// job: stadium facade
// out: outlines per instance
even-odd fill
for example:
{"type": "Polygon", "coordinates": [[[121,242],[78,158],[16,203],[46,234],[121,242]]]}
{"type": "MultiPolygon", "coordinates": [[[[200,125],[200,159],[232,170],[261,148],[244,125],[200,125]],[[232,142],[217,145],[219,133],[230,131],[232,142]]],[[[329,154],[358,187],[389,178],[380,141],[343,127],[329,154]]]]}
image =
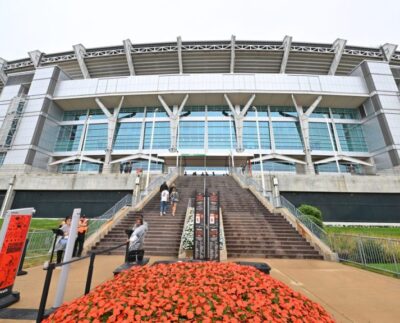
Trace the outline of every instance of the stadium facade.
{"type": "Polygon", "coordinates": [[[132,44],[128,39],[118,46],[89,49],[80,44],[68,52],[48,54],[36,50],[29,53],[29,58],[12,61],[0,60],[0,172],[25,173],[29,172],[60,173],[90,172],[95,173],[119,173],[130,162],[133,168],[146,168],[150,158],[152,172],[158,172],[179,165],[187,171],[216,171],[245,165],[257,172],[260,168],[260,155],[265,171],[313,175],[317,173],[348,173],[375,174],[387,169],[396,169],[400,164],[400,53],[394,44],[385,44],[378,48],[366,48],[347,45],[346,40],[338,39],[330,44],[299,43],[286,36],[283,41],[237,41],[233,35],[230,41],[211,41],[183,42],[179,36],[176,43],[132,44]]]}

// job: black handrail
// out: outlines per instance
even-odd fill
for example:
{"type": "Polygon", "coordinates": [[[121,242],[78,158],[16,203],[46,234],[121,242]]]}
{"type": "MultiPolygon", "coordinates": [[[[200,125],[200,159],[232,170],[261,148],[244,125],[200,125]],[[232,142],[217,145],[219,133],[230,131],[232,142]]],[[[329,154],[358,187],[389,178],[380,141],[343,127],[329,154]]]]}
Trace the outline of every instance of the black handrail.
{"type": "Polygon", "coordinates": [[[45,309],[47,301],[50,286],[53,272],[56,267],[61,267],[65,265],[80,261],[85,259],[90,258],[90,260],[84,294],[86,295],[90,290],[93,273],[94,266],[94,262],[96,255],[105,253],[119,248],[126,245],[128,246],[130,242],[125,242],[119,245],[96,252],[92,252],[88,255],[81,257],[61,263],[57,264],[51,262],[48,266],[44,284],[40,303],[37,316],[36,322],[39,323],[42,321],[45,315],[45,309]]]}

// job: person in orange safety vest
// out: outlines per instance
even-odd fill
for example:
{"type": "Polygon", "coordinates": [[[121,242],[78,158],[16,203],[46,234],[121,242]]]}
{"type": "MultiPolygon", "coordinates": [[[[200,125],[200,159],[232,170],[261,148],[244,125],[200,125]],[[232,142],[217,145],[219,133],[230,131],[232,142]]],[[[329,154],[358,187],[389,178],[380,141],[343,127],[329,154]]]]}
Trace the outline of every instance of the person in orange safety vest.
{"type": "Polygon", "coordinates": [[[88,229],[88,220],[84,214],[83,214],[80,219],[78,227],[78,233],[74,247],[73,256],[74,257],[81,257],[83,249],[85,237],[85,235],[88,229]]]}

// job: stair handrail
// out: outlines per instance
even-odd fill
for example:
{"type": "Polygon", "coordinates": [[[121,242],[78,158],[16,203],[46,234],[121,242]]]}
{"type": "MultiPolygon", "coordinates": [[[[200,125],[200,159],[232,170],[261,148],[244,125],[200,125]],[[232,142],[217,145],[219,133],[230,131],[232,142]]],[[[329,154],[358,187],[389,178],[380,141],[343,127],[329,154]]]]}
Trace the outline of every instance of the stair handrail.
{"type": "Polygon", "coordinates": [[[308,216],[304,214],[289,201],[284,197],[282,195],[280,196],[282,207],[286,208],[290,213],[294,216],[306,227],[310,230],[312,234],[322,242],[328,247],[331,248],[331,245],[329,236],[325,230],[314,223],[308,216]]]}
{"type": "Polygon", "coordinates": [[[150,183],[145,189],[142,193],[141,198],[142,198],[148,194],[156,187],[160,185],[164,182],[166,182],[174,176],[177,172],[176,168],[175,170],[170,171],[169,173],[164,176],[160,176],[156,178],[152,181],[150,183]]]}
{"type": "Polygon", "coordinates": [[[101,215],[91,219],[99,220],[103,220],[112,218],[119,210],[126,206],[130,206],[132,201],[132,194],[127,194],[121,199],[117,202],[109,209],[101,215]]]}
{"type": "MultiPolygon", "coordinates": [[[[233,172],[244,186],[251,186],[253,187],[259,192],[263,195],[263,190],[261,183],[255,179],[251,177],[244,175],[241,169],[242,168],[232,168],[233,172]]],[[[267,191],[264,192],[265,194],[264,196],[271,204],[273,200],[272,196],[272,192],[267,191]]]]}
{"type": "MultiPolygon", "coordinates": [[[[280,194],[281,206],[287,209],[289,213],[293,215],[301,224],[309,230],[314,239],[318,240],[327,248],[332,252],[333,248],[331,247],[331,243],[330,238],[326,231],[321,228],[311,221],[309,217],[305,215],[299,210],[289,201],[280,194]]],[[[240,181],[247,186],[255,188],[258,192],[262,192],[261,184],[253,178],[249,178],[243,175],[240,169],[235,168],[233,171],[238,179],[240,181]]],[[[272,200],[272,193],[269,198],[260,194],[260,198],[267,199],[271,204],[272,200]]]]}

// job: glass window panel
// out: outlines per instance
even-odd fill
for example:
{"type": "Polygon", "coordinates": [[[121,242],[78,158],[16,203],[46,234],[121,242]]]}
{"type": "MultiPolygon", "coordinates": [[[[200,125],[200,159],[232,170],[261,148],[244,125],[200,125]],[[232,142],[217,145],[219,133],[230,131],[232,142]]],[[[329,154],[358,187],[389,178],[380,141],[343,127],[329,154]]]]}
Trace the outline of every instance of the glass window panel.
{"type": "MultiPolygon", "coordinates": [[[[152,149],[166,149],[170,148],[170,122],[155,122],[154,131],[153,142],[152,149]]],[[[151,137],[153,122],[146,122],[145,127],[144,149],[149,149],[151,142],[151,137]]]]}
{"type": "MultiPolygon", "coordinates": [[[[243,147],[246,149],[259,149],[257,131],[257,125],[255,121],[243,121],[243,147]]],[[[262,149],[270,149],[271,147],[270,143],[269,126],[269,122],[259,121],[260,134],[261,144],[262,149]]]]}
{"type": "Polygon", "coordinates": [[[202,121],[181,121],[179,125],[179,137],[178,148],[189,149],[204,149],[204,131],[205,123],[202,121]]]}
{"type": "Polygon", "coordinates": [[[368,148],[365,141],[361,125],[357,124],[342,124],[336,123],[336,127],[342,151],[346,151],[367,152],[368,148]]]}
{"type": "MultiPolygon", "coordinates": [[[[310,118],[330,118],[329,112],[329,108],[325,108],[321,107],[322,108],[316,108],[310,116],[310,118]]],[[[310,107],[304,107],[303,109],[304,113],[310,107]]]]}
{"type": "MultiPolygon", "coordinates": [[[[258,112],[258,117],[268,117],[268,107],[264,106],[259,106],[261,107],[256,107],[258,112]]],[[[256,112],[250,107],[247,112],[246,115],[246,116],[251,117],[256,117],[256,112]]]]}
{"type": "Polygon", "coordinates": [[[83,150],[86,151],[101,150],[105,150],[107,146],[107,132],[108,124],[89,124],[88,127],[86,139],[83,150]]]}
{"type": "Polygon", "coordinates": [[[76,111],[64,111],[63,117],[63,121],[72,121],[81,120],[85,120],[87,115],[87,110],[78,110],[76,111]]]}
{"type": "Polygon", "coordinates": [[[191,113],[187,115],[189,116],[194,117],[199,117],[199,116],[203,117],[206,115],[205,106],[187,106],[189,107],[184,107],[183,113],[189,113],[189,112],[191,113]]]}
{"type": "Polygon", "coordinates": [[[121,108],[121,109],[118,116],[119,119],[136,118],[140,118],[140,119],[144,117],[144,108],[139,107],[137,108],[121,108]]]}
{"type": "MultiPolygon", "coordinates": [[[[120,163],[120,173],[136,173],[137,168],[138,169],[142,169],[143,171],[147,171],[148,167],[148,160],[145,160],[141,159],[139,160],[135,160],[129,161],[122,163],[120,163]]],[[[163,167],[163,163],[151,162],[150,165],[150,171],[162,171],[163,167]]]]}
{"type": "Polygon", "coordinates": [[[114,141],[113,149],[116,150],[139,149],[140,139],[142,124],[140,123],[117,123],[116,134],[114,141]]]}
{"type": "MultiPolygon", "coordinates": [[[[287,172],[296,172],[296,167],[294,163],[285,162],[283,161],[269,160],[263,162],[263,170],[270,172],[268,171],[280,172],[278,171],[287,172]]],[[[252,170],[255,171],[261,171],[260,163],[253,163],[252,166],[252,170]]]]}
{"type": "Polygon", "coordinates": [[[158,109],[156,113],[155,112],[155,117],[168,117],[168,115],[164,108],[160,107],[147,107],[146,112],[146,118],[153,118],[155,109],[158,109]]]}
{"type": "Polygon", "coordinates": [[[271,117],[297,117],[297,112],[295,107],[285,106],[271,106],[270,109],[271,113],[271,117]]]}
{"type": "Polygon", "coordinates": [[[210,117],[216,116],[220,117],[225,115],[221,112],[225,111],[227,113],[231,113],[230,108],[227,106],[208,106],[207,109],[207,115],[210,117]]]}
{"type": "Polygon", "coordinates": [[[83,125],[69,125],[67,126],[61,126],[58,135],[54,150],[55,151],[74,151],[78,150],[79,146],[80,139],[82,134],[83,125]]]}
{"type": "Polygon", "coordinates": [[[225,121],[209,121],[208,124],[208,148],[211,149],[234,149],[236,146],[236,141],[235,130],[233,122],[225,121]]]}
{"type": "Polygon", "coordinates": [[[81,172],[93,172],[100,173],[102,169],[102,164],[88,162],[83,160],[80,166],[80,161],[72,161],[67,163],[59,164],[58,167],[58,172],[65,173],[76,173],[80,171],[81,172]]]}
{"type": "Polygon", "coordinates": [[[332,117],[335,119],[347,119],[360,120],[361,118],[360,110],[358,108],[354,109],[346,108],[333,108],[331,109],[332,113],[332,117]]]}
{"type": "Polygon", "coordinates": [[[299,127],[298,122],[273,122],[274,135],[275,139],[275,144],[277,149],[295,149],[295,150],[299,149],[303,150],[303,146],[301,136],[301,132],[299,127]]]}
{"type": "MultiPolygon", "coordinates": [[[[358,164],[353,164],[346,162],[339,162],[339,166],[341,174],[342,173],[350,173],[361,174],[362,172],[362,166],[358,164]]],[[[317,173],[325,173],[323,172],[337,173],[338,171],[337,164],[336,162],[332,162],[330,163],[320,164],[316,165],[316,169],[317,173]]]]}
{"type": "Polygon", "coordinates": [[[311,122],[309,123],[309,127],[310,145],[312,150],[326,150],[331,151],[335,149],[336,149],[336,147],[333,141],[333,134],[332,129],[330,129],[331,133],[331,137],[328,131],[328,127],[326,123],[319,123],[311,122]]]}
{"type": "MultiPolygon", "coordinates": [[[[90,118],[93,120],[96,119],[107,119],[107,117],[103,112],[101,109],[93,109],[89,111],[90,118]]],[[[113,112],[113,109],[108,109],[112,115],[113,112]]]]}

